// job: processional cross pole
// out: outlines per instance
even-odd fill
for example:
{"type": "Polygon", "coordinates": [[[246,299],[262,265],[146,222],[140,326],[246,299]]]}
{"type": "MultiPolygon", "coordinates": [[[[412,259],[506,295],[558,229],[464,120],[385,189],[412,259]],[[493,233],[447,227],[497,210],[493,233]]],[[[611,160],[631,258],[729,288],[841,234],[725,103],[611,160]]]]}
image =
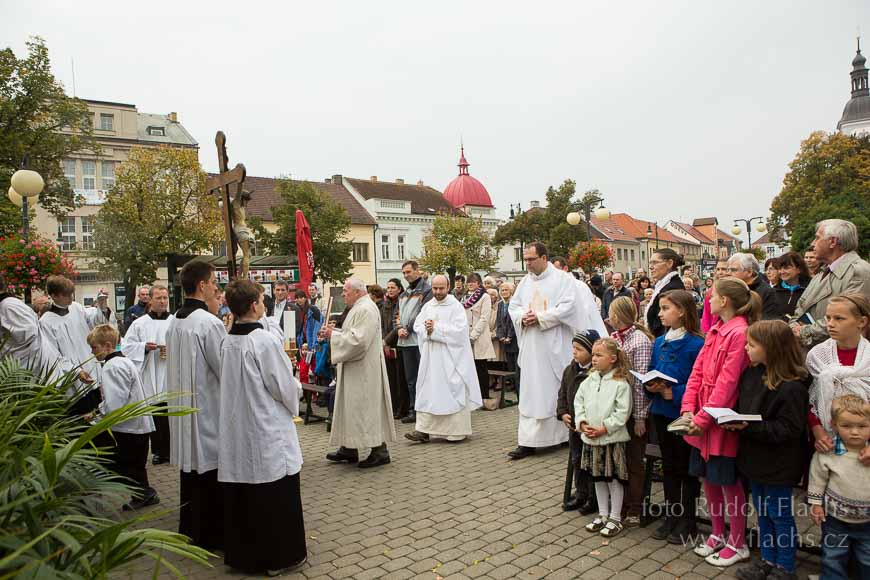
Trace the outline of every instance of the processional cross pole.
{"type": "Polygon", "coordinates": [[[220,173],[207,179],[206,184],[206,190],[209,194],[215,191],[219,191],[221,202],[226,242],[228,275],[230,280],[235,280],[237,275],[236,258],[238,243],[234,231],[232,210],[230,194],[230,185],[237,184],[237,189],[240,194],[246,175],[246,170],[243,164],[238,164],[231,170],[227,169],[229,162],[226,149],[226,136],[222,131],[218,131],[215,138],[215,143],[217,148],[220,173]]]}

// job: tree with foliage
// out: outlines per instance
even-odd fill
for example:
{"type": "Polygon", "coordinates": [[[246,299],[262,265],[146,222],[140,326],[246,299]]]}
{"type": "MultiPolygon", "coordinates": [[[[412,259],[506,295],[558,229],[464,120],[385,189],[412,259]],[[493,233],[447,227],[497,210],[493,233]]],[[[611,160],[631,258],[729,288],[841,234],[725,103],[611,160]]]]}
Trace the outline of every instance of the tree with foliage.
{"type": "Polygon", "coordinates": [[[749,248],[744,247],[742,250],[742,253],[747,253],[753,255],[759,262],[763,266],[763,265],[767,259],[767,255],[763,249],[757,246],[749,248]]]}
{"type": "Polygon", "coordinates": [[[493,242],[499,246],[511,243],[539,241],[544,243],[552,255],[561,255],[566,256],[577,243],[586,239],[586,226],[584,222],[575,227],[566,222],[567,215],[572,212],[584,213],[584,206],[593,207],[592,200],[601,194],[596,190],[587,191],[581,200],[575,200],[576,182],[570,179],[565,181],[557,188],[549,187],[546,193],[546,208],[532,208],[520,214],[514,219],[500,226],[494,235],[493,242]]]}
{"type": "Polygon", "coordinates": [[[181,578],[174,556],[178,556],[206,567],[209,552],[189,543],[189,538],[174,532],[147,527],[149,522],[169,511],[147,513],[132,517],[120,517],[120,507],[131,495],[133,488],[111,471],[110,450],[105,447],[112,439],[110,430],[122,422],[148,415],[184,415],[194,410],[175,406],[157,408],[152,401],[131,404],[99,417],[93,424],[72,418],[71,407],[77,400],[64,395],[76,382],[75,370],[55,379],[51,369],[39,371],[24,368],[12,357],[0,358],[0,456],[3,468],[0,472],[0,487],[3,491],[0,507],[0,578],[65,579],[81,578],[98,579],[131,574],[130,564],[151,560],[152,564],[141,571],[156,578],[165,570],[181,578]]]}
{"type": "Polygon", "coordinates": [[[613,259],[613,250],[608,244],[594,240],[587,242],[579,242],[569,253],[569,262],[571,266],[576,267],[584,271],[587,275],[591,275],[602,269],[612,265],[613,259]]]}
{"type": "Polygon", "coordinates": [[[62,159],[72,153],[84,150],[99,152],[94,138],[86,104],[82,101],[66,95],[62,85],[52,76],[47,47],[43,39],[35,37],[27,42],[28,55],[19,59],[9,47],[0,51],[0,193],[0,235],[10,235],[22,226],[22,212],[9,201],[6,195],[12,174],[21,167],[22,161],[27,157],[30,168],[40,173],[45,181],[45,188],[39,197],[39,204],[54,215],[62,215],[69,212],[75,205],[74,193],[63,173],[62,159]]]}
{"type": "Polygon", "coordinates": [[[840,133],[827,133],[820,131],[811,134],[802,144],[783,181],[783,187],[772,203],[769,227],[775,232],[781,229],[787,232],[793,249],[801,252],[809,246],[815,235],[815,224],[823,219],[837,218],[852,221],[858,227],[860,243],[859,253],[865,257],[870,255],[870,135],[851,136],[840,133]]]}
{"type": "MultiPolygon", "coordinates": [[[[282,178],[277,181],[276,189],[280,196],[280,203],[271,210],[274,222],[278,224],[278,231],[265,239],[265,247],[270,255],[288,255],[293,257],[297,255],[296,241],[295,212],[300,208],[308,221],[311,230],[316,278],[333,283],[342,283],[350,274],[352,267],[352,244],[350,233],[351,220],[346,210],[326,194],[316,189],[312,183],[282,178]]],[[[258,222],[253,230],[262,236],[265,231],[258,222]]],[[[263,249],[263,244],[258,239],[258,247],[263,249]]]]}
{"type": "Polygon", "coordinates": [[[154,281],[157,270],[169,254],[191,254],[211,249],[212,245],[222,238],[223,229],[216,197],[204,193],[206,174],[200,167],[196,150],[167,147],[149,148],[134,147],[126,161],[120,165],[115,184],[97,215],[94,234],[95,252],[101,269],[122,279],[126,292],[126,304],[132,304],[136,287],[154,281]]]}
{"type": "Polygon", "coordinates": [[[432,227],[423,238],[423,255],[418,258],[422,269],[433,273],[446,272],[453,274],[460,272],[468,273],[479,270],[488,271],[494,266],[498,255],[493,251],[491,236],[483,226],[482,220],[456,214],[441,213],[436,216],[432,227]]]}

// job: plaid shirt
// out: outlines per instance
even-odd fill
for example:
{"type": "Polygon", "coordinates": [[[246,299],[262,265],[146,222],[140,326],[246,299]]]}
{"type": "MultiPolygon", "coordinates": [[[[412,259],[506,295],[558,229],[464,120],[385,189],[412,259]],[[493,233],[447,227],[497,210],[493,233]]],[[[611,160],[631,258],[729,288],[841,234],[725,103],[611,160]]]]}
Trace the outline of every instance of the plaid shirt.
{"type": "MultiPolygon", "coordinates": [[[[619,331],[612,333],[611,337],[616,340],[628,357],[631,364],[631,369],[640,374],[646,373],[649,369],[653,348],[653,343],[644,333],[634,327],[630,327],[629,329],[621,333],[619,331]]],[[[628,382],[632,387],[632,415],[636,423],[645,420],[648,415],[651,400],[646,395],[644,385],[631,374],[628,382]]]]}

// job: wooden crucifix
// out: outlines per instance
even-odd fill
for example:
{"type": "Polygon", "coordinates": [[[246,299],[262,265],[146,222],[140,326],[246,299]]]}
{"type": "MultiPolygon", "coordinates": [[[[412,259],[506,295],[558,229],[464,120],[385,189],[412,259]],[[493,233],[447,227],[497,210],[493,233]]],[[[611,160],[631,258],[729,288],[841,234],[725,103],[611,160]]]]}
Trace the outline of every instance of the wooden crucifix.
{"type": "Polygon", "coordinates": [[[230,194],[230,185],[236,184],[239,198],[246,175],[246,170],[243,164],[238,164],[231,170],[227,169],[229,162],[226,149],[226,136],[222,131],[218,131],[215,138],[215,143],[217,148],[219,165],[219,174],[207,179],[206,184],[206,189],[208,193],[218,190],[220,195],[226,242],[228,275],[230,280],[235,280],[237,275],[236,258],[236,253],[238,249],[238,245],[233,226],[233,215],[230,194]]]}

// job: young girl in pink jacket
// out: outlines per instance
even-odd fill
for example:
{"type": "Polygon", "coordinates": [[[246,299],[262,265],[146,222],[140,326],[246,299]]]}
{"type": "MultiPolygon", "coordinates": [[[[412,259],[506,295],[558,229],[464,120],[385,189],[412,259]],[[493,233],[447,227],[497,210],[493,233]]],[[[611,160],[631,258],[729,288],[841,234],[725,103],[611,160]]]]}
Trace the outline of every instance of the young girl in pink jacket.
{"type": "Polygon", "coordinates": [[[712,533],[705,542],[697,546],[694,551],[712,565],[725,567],[749,558],[749,549],[745,546],[746,500],[743,486],[738,477],[736,463],[739,434],[721,429],[703,407],[733,408],[738,398],[738,385],[741,374],[750,363],[745,348],[747,327],[758,319],[761,309],[761,298],[742,281],[734,277],[725,277],[715,281],[710,299],[710,312],[719,317],[706,336],[705,343],[696,360],[686,388],[681,407],[682,415],[692,420],[686,440],[692,447],[689,470],[690,474],[701,478],[712,524],[712,533]],[[729,537],[725,535],[725,513],[729,516],[731,527],[729,537]]]}

